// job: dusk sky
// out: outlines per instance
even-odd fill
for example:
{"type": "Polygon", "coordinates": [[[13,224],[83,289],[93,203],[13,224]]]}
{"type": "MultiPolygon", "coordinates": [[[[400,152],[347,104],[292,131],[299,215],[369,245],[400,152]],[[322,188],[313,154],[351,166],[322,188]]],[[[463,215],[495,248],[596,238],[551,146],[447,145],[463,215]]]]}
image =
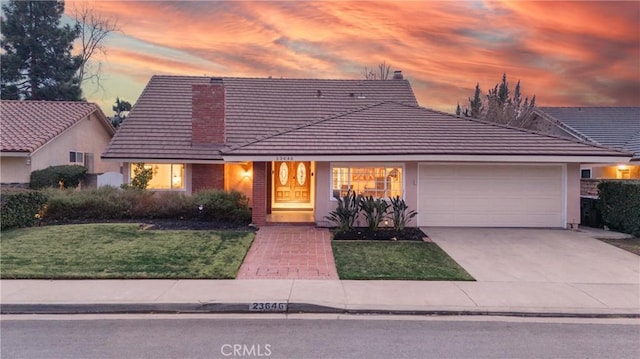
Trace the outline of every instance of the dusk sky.
{"type": "MultiPolygon", "coordinates": [[[[86,86],[84,93],[88,100],[99,103],[107,115],[113,115],[111,108],[116,96],[134,103],[153,74],[296,78],[363,78],[364,67],[374,68],[385,60],[393,70],[401,70],[413,87],[419,102],[424,107],[453,112],[458,101],[464,106],[478,81],[484,93],[501,79],[506,71],[512,89],[520,79],[524,95],[536,94],[539,106],[640,106],[640,1],[616,2],[428,1],[378,2],[371,1],[349,2],[325,1],[321,2],[117,1],[104,1],[91,3],[98,13],[117,19],[121,32],[111,36],[107,42],[108,53],[103,65],[104,90],[98,91],[86,86]]],[[[75,2],[67,0],[67,13],[73,8],[75,2]]]]}

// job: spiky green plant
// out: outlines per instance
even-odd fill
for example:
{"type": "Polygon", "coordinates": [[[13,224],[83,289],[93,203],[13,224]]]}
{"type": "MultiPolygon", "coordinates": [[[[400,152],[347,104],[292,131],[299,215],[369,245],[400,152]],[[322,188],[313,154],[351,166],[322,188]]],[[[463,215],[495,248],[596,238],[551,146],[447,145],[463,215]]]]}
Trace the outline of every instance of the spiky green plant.
{"type": "Polygon", "coordinates": [[[385,218],[387,214],[390,204],[383,199],[379,198],[375,198],[372,196],[368,196],[366,197],[362,197],[359,203],[360,208],[363,213],[369,229],[373,231],[377,230],[380,224],[385,218]]]}
{"type": "Polygon", "coordinates": [[[341,232],[347,231],[353,229],[354,224],[359,212],[359,204],[361,199],[361,195],[356,195],[350,188],[344,195],[343,197],[338,196],[334,197],[338,200],[338,205],[335,210],[331,211],[328,216],[323,217],[336,225],[338,231],[341,232]]]}
{"type": "Polygon", "coordinates": [[[419,214],[414,210],[408,211],[409,207],[406,203],[404,199],[402,199],[398,196],[394,197],[390,197],[390,200],[392,209],[391,214],[391,218],[393,222],[394,229],[399,231],[404,229],[409,221],[413,218],[419,214]]]}

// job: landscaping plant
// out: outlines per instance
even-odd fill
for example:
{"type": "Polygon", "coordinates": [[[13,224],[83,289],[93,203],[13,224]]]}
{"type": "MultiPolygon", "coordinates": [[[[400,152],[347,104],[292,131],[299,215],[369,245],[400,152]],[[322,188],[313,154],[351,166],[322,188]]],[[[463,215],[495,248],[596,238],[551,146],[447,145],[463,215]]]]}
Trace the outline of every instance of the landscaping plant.
{"type": "Polygon", "coordinates": [[[76,165],[61,165],[59,166],[53,166],[40,170],[33,171],[30,176],[30,189],[39,189],[48,187],[57,188],[61,187],[64,188],[76,188],[87,173],[87,167],[76,165]]]}
{"type": "Polygon", "coordinates": [[[367,196],[365,197],[361,197],[359,203],[359,207],[363,213],[368,226],[369,230],[374,231],[378,230],[379,224],[386,218],[387,212],[390,206],[384,199],[379,198],[375,198],[372,196],[367,196]]]}
{"type": "Polygon", "coordinates": [[[362,196],[360,195],[356,195],[355,192],[349,189],[342,198],[338,196],[334,197],[338,200],[338,205],[336,209],[330,212],[328,216],[324,218],[332,222],[336,225],[339,232],[343,232],[352,230],[356,219],[360,211],[359,207],[362,196]]]}
{"type": "Polygon", "coordinates": [[[3,190],[0,196],[0,221],[2,230],[17,227],[29,227],[34,225],[39,221],[40,213],[47,200],[47,196],[38,191],[22,190],[3,190]]]}
{"type": "Polygon", "coordinates": [[[631,234],[640,238],[640,181],[603,181],[598,184],[599,199],[597,203],[598,208],[602,214],[603,223],[611,229],[622,232],[631,234]]]}
{"type": "Polygon", "coordinates": [[[395,197],[390,197],[391,206],[392,206],[391,218],[393,222],[394,229],[398,231],[403,231],[409,221],[419,214],[414,210],[408,211],[408,207],[409,208],[404,199],[401,199],[399,195],[395,197]]]}

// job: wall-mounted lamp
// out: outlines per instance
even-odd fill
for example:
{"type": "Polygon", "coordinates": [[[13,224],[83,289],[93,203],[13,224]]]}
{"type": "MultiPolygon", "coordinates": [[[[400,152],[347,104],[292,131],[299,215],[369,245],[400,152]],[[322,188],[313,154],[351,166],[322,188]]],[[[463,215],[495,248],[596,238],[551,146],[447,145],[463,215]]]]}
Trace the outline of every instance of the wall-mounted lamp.
{"type": "Polygon", "coordinates": [[[617,164],[617,169],[620,170],[625,170],[629,169],[629,166],[621,164],[619,164],[618,166],[617,164]]]}
{"type": "Polygon", "coordinates": [[[251,174],[250,170],[243,170],[242,173],[242,177],[248,179],[251,175],[251,174]]]}
{"type": "Polygon", "coordinates": [[[31,166],[31,158],[29,157],[27,157],[25,161],[25,165],[29,166],[30,164],[31,166]]]}

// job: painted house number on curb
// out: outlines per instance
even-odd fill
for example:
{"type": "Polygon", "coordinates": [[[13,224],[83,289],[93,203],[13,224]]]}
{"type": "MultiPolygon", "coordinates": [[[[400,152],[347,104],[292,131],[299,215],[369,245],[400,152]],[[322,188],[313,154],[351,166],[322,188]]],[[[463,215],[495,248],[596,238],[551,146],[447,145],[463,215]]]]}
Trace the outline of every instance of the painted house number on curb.
{"type": "Polygon", "coordinates": [[[259,312],[285,312],[287,309],[287,303],[281,302],[253,302],[255,303],[250,303],[249,310],[259,312]]]}

